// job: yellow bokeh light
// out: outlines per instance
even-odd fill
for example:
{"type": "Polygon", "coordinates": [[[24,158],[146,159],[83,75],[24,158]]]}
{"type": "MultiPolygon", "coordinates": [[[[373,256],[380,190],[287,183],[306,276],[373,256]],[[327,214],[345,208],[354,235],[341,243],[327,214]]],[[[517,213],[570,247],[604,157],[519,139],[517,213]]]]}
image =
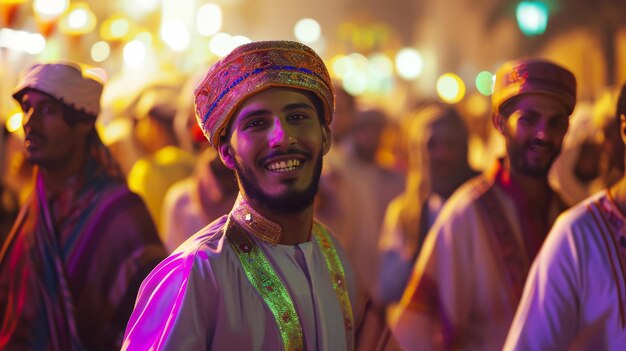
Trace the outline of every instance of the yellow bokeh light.
{"type": "Polygon", "coordinates": [[[397,71],[399,76],[406,80],[410,80],[415,79],[419,77],[423,69],[423,60],[421,54],[417,50],[410,48],[404,48],[399,50],[396,56],[395,61],[397,71]]]}
{"type": "Polygon", "coordinates": [[[173,20],[163,24],[161,28],[160,35],[163,40],[172,50],[177,52],[181,52],[188,48],[190,44],[191,40],[190,34],[184,24],[178,21],[173,21],[173,20]]]}
{"type": "Polygon", "coordinates": [[[294,34],[297,40],[304,43],[309,44],[313,43],[320,39],[321,35],[321,27],[319,23],[315,20],[310,18],[303,18],[296,23],[294,27],[294,34]]]}
{"type": "Polygon", "coordinates": [[[332,73],[334,77],[343,78],[351,71],[355,70],[353,61],[346,56],[342,55],[337,55],[331,59],[330,67],[332,73]]]}
{"type": "Polygon", "coordinates": [[[119,38],[120,38],[128,34],[130,27],[128,20],[127,20],[123,18],[121,18],[114,20],[111,24],[111,33],[114,37],[119,38]]]}
{"type": "Polygon", "coordinates": [[[100,27],[100,35],[104,40],[109,41],[115,41],[120,40],[130,34],[131,28],[131,24],[129,20],[119,14],[114,14],[105,20],[100,27]]]}
{"type": "Polygon", "coordinates": [[[366,92],[368,85],[368,80],[366,74],[356,71],[348,74],[343,81],[343,88],[350,94],[356,96],[364,94],[366,92]]]}
{"type": "Polygon", "coordinates": [[[137,40],[133,40],[124,46],[123,53],[124,62],[129,66],[133,66],[133,67],[141,65],[144,61],[146,56],[146,49],[145,44],[137,40]]]}
{"type": "Polygon", "coordinates": [[[77,9],[73,11],[68,15],[68,19],[69,27],[75,29],[80,28],[86,25],[88,17],[87,12],[83,9],[77,9]]]}
{"type": "Polygon", "coordinates": [[[22,126],[23,114],[22,112],[17,112],[8,117],[8,118],[6,122],[6,126],[7,130],[11,133],[13,133],[19,130],[22,126]]]}
{"type": "Polygon", "coordinates": [[[96,26],[97,22],[96,16],[86,3],[77,3],[71,5],[68,11],[61,19],[59,23],[59,28],[62,33],[73,35],[78,35],[87,34],[93,31],[96,26]]]}
{"type": "Polygon", "coordinates": [[[33,8],[36,15],[42,18],[47,19],[52,19],[56,18],[64,12],[68,8],[69,4],[69,0],[34,0],[33,4],[33,8]]]}
{"type": "Polygon", "coordinates": [[[440,77],[437,81],[436,86],[437,93],[441,100],[447,103],[452,104],[457,103],[462,100],[465,95],[466,88],[464,83],[461,78],[457,75],[453,73],[446,73],[440,77]]]}
{"type": "Polygon", "coordinates": [[[222,8],[215,4],[203,4],[198,10],[196,21],[196,28],[199,34],[206,36],[211,36],[217,33],[221,30],[222,26],[222,8]]]}
{"type": "Polygon", "coordinates": [[[99,41],[95,43],[94,43],[91,48],[91,58],[96,62],[102,62],[107,59],[110,55],[110,47],[108,43],[104,41],[99,41]]]}

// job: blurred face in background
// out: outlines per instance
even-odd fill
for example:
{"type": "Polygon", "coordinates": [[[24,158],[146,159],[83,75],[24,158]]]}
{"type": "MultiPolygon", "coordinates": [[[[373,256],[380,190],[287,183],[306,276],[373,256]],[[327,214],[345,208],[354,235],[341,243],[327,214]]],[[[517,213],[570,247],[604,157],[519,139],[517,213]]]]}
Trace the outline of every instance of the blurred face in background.
{"type": "Polygon", "coordinates": [[[529,94],[516,97],[505,104],[496,118],[497,127],[505,139],[508,158],[510,162],[511,171],[533,177],[546,177],[552,164],[560,152],[563,140],[569,126],[569,115],[565,107],[556,99],[540,94],[529,94]]]}
{"type": "Polygon", "coordinates": [[[431,175],[431,179],[443,178],[448,177],[457,172],[460,167],[467,164],[467,136],[464,130],[457,124],[450,121],[442,120],[435,123],[430,126],[430,135],[427,141],[426,145],[428,152],[428,156],[431,175]]]}
{"type": "Polygon", "coordinates": [[[26,158],[30,163],[39,165],[45,168],[57,168],[66,167],[73,162],[81,161],[86,152],[86,143],[87,135],[93,128],[93,123],[82,122],[70,123],[71,117],[66,115],[67,109],[57,100],[47,95],[34,90],[29,90],[21,97],[20,105],[24,114],[23,121],[23,127],[25,135],[25,148],[26,158]]]}
{"type": "Polygon", "coordinates": [[[378,150],[380,146],[383,134],[387,125],[387,117],[382,111],[374,110],[369,111],[364,111],[357,117],[357,121],[351,133],[351,138],[356,156],[365,161],[374,161],[378,150]]]}

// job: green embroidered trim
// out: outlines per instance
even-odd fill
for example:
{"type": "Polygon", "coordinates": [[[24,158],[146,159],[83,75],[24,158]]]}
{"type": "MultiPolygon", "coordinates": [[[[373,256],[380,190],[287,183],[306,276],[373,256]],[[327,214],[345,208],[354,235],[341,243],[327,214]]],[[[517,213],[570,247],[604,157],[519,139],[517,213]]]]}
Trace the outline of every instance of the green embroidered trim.
{"type": "Polygon", "coordinates": [[[313,231],[317,242],[323,254],[332,280],[333,288],[337,296],[343,313],[347,344],[347,350],[354,350],[354,327],[352,309],[347,288],[347,282],[345,278],[345,273],[341,262],[333,245],[329,235],[323,227],[316,222],[313,227],[313,231]]]}
{"type": "Polygon", "coordinates": [[[303,343],[303,334],[299,318],[292,300],[285,286],[278,276],[265,255],[254,242],[252,242],[243,229],[234,221],[229,218],[226,227],[226,238],[237,255],[242,265],[244,271],[251,285],[255,288],[271,311],[277,324],[285,350],[304,350],[303,343]]]}
{"type": "MultiPolygon", "coordinates": [[[[248,236],[240,225],[229,217],[226,226],[226,238],[238,257],[245,273],[250,283],[260,295],[272,313],[277,324],[285,350],[304,350],[302,327],[291,297],[285,286],[264,254],[259,248],[248,236]]],[[[313,233],[324,257],[332,281],[333,289],[337,295],[342,312],[346,334],[347,350],[354,351],[354,328],[352,308],[347,289],[347,282],[342,264],[333,245],[329,235],[321,225],[314,223],[313,228],[313,233]]]]}

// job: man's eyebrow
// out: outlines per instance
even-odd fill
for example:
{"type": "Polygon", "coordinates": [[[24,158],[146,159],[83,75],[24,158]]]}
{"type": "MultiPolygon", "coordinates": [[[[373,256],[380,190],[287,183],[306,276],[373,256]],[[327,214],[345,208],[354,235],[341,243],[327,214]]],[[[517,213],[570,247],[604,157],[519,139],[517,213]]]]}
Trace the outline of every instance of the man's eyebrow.
{"type": "MultiPolygon", "coordinates": [[[[252,117],[264,115],[273,113],[270,110],[261,108],[259,109],[255,109],[248,111],[244,110],[242,116],[241,114],[240,120],[248,119],[252,117]]],[[[285,112],[297,109],[308,109],[315,110],[314,106],[306,103],[292,103],[283,107],[281,111],[285,112]]]]}
{"type": "Polygon", "coordinates": [[[304,108],[307,109],[315,109],[314,106],[311,105],[306,103],[294,103],[286,105],[282,110],[285,111],[304,108]]]}
{"type": "Polygon", "coordinates": [[[266,109],[261,109],[258,109],[247,111],[244,110],[244,112],[242,116],[238,119],[242,120],[257,116],[265,115],[271,113],[271,111],[266,109]]]}

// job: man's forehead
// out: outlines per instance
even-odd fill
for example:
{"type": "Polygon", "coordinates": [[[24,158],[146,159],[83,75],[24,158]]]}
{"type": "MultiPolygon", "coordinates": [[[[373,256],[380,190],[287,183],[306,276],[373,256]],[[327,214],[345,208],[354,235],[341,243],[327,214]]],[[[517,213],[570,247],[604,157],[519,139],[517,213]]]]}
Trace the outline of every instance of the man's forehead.
{"type": "Polygon", "coordinates": [[[275,108],[286,109],[300,105],[307,105],[314,108],[314,105],[310,96],[305,92],[297,89],[285,88],[271,88],[255,94],[245,99],[237,110],[235,115],[238,115],[250,109],[261,108],[275,108]]]}
{"type": "Polygon", "coordinates": [[[558,112],[567,115],[567,108],[557,99],[548,95],[542,94],[533,94],[522,94],[510,100],[507,104],[512,111],[518,110],[538,113],[547,112],[558,112]]]}

